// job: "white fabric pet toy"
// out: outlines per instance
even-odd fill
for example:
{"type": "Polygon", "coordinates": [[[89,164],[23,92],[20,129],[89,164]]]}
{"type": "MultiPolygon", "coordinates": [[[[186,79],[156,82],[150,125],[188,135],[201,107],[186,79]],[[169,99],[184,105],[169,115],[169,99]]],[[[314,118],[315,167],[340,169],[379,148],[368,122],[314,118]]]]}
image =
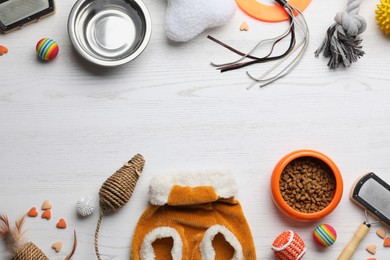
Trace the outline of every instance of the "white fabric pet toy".
{"type": "Polygon", "coordinates": [[[166,12],[166,34],[169,39],[178,42],[185,42],[192,39],[207,29],[219,26],[227,22],[233,15],[236,8],[235,0],[168,0],[168,6],[166,12]]]}

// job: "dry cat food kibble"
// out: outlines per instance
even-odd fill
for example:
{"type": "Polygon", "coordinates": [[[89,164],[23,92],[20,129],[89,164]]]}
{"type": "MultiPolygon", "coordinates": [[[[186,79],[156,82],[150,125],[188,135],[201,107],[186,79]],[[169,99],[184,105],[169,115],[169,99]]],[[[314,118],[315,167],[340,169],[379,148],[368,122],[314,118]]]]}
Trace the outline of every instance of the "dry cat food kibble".
{"type": "Polygon", "coordinates": [[[307,213],[314,213],[323,210],[331,201],[334,195],[336,187],[335,177],[327,164],[318,159],[310,157],[302,157],[292,161],[283,169],[279,183],[281,193],[283,198],[290,207],[300,212],[307,213]]]}

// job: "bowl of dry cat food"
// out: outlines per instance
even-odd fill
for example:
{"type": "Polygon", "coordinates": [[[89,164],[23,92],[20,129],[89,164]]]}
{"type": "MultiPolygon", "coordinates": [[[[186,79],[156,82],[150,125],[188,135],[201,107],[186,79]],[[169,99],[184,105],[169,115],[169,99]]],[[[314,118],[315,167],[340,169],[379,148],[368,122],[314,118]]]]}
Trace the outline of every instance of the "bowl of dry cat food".
{"type": "Polygon", "coordinates": [[[278,162],[273,171],[271,179],[271,188],[273,200],[278,208],[286,215],[296,220],[303,221],[313,221],[321,219],[331,213],[337,206],[341,199],[343,191],[343,182],[341,174],[335,163],[327,156],[319,152],[312,150],[297,150],[286,155],[278,162]]]}

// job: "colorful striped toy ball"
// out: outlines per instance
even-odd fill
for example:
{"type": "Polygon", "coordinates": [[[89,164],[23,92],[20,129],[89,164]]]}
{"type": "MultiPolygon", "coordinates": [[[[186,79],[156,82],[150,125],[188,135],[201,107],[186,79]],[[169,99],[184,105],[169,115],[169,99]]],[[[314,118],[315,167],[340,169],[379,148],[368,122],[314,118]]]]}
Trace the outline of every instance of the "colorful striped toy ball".
{"type": "Polygon", "coordinates": [[[327,224],[321,224],[316,227],[313,232],[313,238],[316,243],[322,247],[329,247],[334,244],[337,238],[337,234],[335,230],[331,225],[327,224]]]}
{"type": "Polygon", "coordinates": [[[41,38],[43,39],[39,40],[36,46],[36,51],[39,58],[39,59],[47,61],[49,61],[55,58],[57,55],[59,51],[59,47],[56,41],[53,40],[49,38],[41,38]]]}

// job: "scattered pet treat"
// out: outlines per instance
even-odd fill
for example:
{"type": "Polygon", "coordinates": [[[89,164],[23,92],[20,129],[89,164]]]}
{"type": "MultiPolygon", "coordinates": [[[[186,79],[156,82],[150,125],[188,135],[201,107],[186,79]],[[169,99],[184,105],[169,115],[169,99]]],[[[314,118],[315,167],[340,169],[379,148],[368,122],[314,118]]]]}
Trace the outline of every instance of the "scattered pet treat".
{"type": "Polygon", "coordinates": [[[139,219],[132,242],[130,259],[134,260],[147,259],[194,259],[211,260],[218,259],[253,260],[257,259],[255,249],[251,232],[240,204],[235,197],[238,191],[235,179],[232,175],[218,171],[201,171],[197,170],[170,175],[166,174],[153,177],[149,187],[149,200],[150,204],[139,219]],[[160,238],[170,238],[164,242],[159,243],[160,238]],[[171,242],[173,238],[173,249],[171,242]],[[155,243],[160,245],[154,247],[155,243]]]}
{"type": "Polygon", "coordinates": [[[11,227],[8,217],[4,215],[0,215],[0,236],[6,241],[7,241],[6,245],[8,249],[13,256],[12,260],[27,260],[26,255],[28,255],[29,259],[50,260],[46,256],[36,245],[31,242],[26,243],[25,241],[24,232],[22,232],[22,228],[24,223],[24,217],[20,218],[19,220],[15,222],[15,227],[11,227]]]}
{"type": "Polygon", "coordinates": [[[87,196],[82,196],[77,203],[77,210],[78,214],[84,217],[91,215],[92,215],[95,209],[95,201],[91,198],[87,196]]]}
{"type": "Polygon", "coordinates": [[[331,225],[327,224],[321,224],[316,227],[313,232],[313,238],[316,244],[317,244],[323,247],[329,247],[334,244],[337,238],[337,234],[335,230],[331,225]]]}
{"type": "Polygon", "coordinates": [[[144,167],[145,161],[142,155],[137,154],[123,166],[113,174],[104,182],[99,191],[99,196],[100,200],[99,202],[101,210],[96,229],[95,234],[95,241],[94,241],[96,257],[100,260],[101,258],[98,246],[98,239],[101,222],[104,215],[110,212],[115,212],[119,209],[123,207],[130,199],[133,193],[135,187],[144,167]]]}
{"type": "Polygon", "coordinates": [[[42,205],[41,208],[43,210],[47,210],[52,208],[52,205],[50,201],[49,200],[45,200],[42,205]]]}
{"type": "Polygon", "coordinates": [[[390,1],[388,0],[380,0],[380,4],[377,5],[376,15],[376,19],[379,26],[382,31],[387,35],[389,35],[390,33],[390,1]]]}
{"type": "Polygon", "coordinates": [[[242,22],[242,23],[240,27],[240,31],[248,31],[249,29],[249,27],[247,23],[246,22],[242,22]]]}
{"type": "Polygon", "coordinates": [[[61,251],[62,247],[62,242],[58,241],[56,242],[52,245],[52,249],[54,249],[57,253],[61,251]]]}
{"type": "Polygon", "coordinates": [[[220,26],[227,22],[233,15],[236,8],[235,0],[199,0],[195,1],[191,0],[168,0],[165,21],[166,36],[170,39],[177,42],[186,42],[194,38],[205,30],[209,28],[220,26]]]}
{"type": "Polygon", "coordinates": [[[369,258],[366,260],[376,260],[376,258],[369,258]]]}
{"type": "MultiPolygon", "coordinates": [[[[30,242],[24,242],[28,239],[25,236],[25,232],[22,231],[22,227],[24,223],[24,216],[15,222],[15,226],[13,229],[11,226],[7,216],[5,215],[0,215],[0,235],[6,243],[7,248],[13,256],[11,260],[50,260],[34,243],[30,242]]],[[[64,258],[66,260],[70,260],[74,254],[77,247],[77,240],[76,231],[74,231],[74,241],[72,250],[70,254],[64,258]]]]}
{"type": "MultiPolygon", "coordinates": [[[[350,199],[361,208],[365,210],[366,214],[369,213],[384,224],[390,225],[390,220],[388,203],[381,203],[389,201],[390,195],[390,185],[388,184],[378,176],[372,172],[371,172],[356,180],[354,185],[350,194],[350,199]]],[[[371,224],[366,221],[364,221],[357,229],[349,243],[345,247],[337,259],[340,260],[347,260],[351,259],[356,250],[371,228],[371,224]]]]}
{"type": "Polygon", "coordinates": [[[38,215],[38,213],[36,207],[33,207],[28,211],[27,216],[32,217],[37,217],[38,215]]]}
{"type": "Polygon", "coordinates": [[[376,246],[375,244],[371,244],[366,247],[366,251],[373,255],[377,254],[376,253],[376,246]]]}
{"type": "Polygon", "coordinates": [[[53,40],[49,38],[43,38],[37,43],[36,48],[36,52],[40,60],[49,61],[55,58],[57,55],[59,51],[59,47],[56,41],[53,40]]]}
{"type": "Polygon", "coordinates": [[[276,238],[273,243],[272,248],[275,258],[279,260],[297,260],[302,258],[307,250],[304,242],[300,236],[296,233],[290,230],[285,231],[276,238]]]}
{"type": "Polygon", "coordinates": [[[4,55],[4,54],[8,53],[8,48],[2,45],[0,45],[0,56],[4,55]]]}
{"type": "Polygon", "coordinates": [[[310,157],[303,157],[294,160],[286,166],[281,175],[279,183],[282,196],[288,205],[297,211],[305,213],[314,213],[323,210],[331,201],[335,192],[336,185],[334,176],[328,165],[318,159],[310,157]]]}
{"type": "Polygon", "coordinates": [[[390,237],[386,237],[384,240],[383,245],[385,247],[390,247],[390,237]]]}
{"type": "Polygon", "coordinates": [[[61,229],[65,229],[67,228],[67,224],[64,218],[61,218],[56,225],[57,228],[61,229]]]}
{"type": "Polygon", "coordinates": [[[334,19],[336,23],[334,24],[328,29],[324,40],[320,47],[315,52],[315,57],[318,57],[322,51],[323,52],[323,56],[330,59],[327,65],[330,69],[335,69],[341,66],[344,67],[349,67],[354,62],[364,55],[364,51],[362,51],[362,47],[360,46],[361,40],[358,35],[364,32],[367,26],[367,24],[364,18],[358,14],[362,0],[348,0],[346,11],[337,13],[334,19]]]}
{"type": "Polygon", "coordinates": [[[50,220],[51,218],[51,211],[52,210],[48,209],[46,210],[42,213],[41,217],[44,219],[50,220]]]}
{"type": "Polygon", "coordinates": [[[378,230],[377,229],[376,233],[380,238],[384,239],[386,236],[386,230],[383,228],[382,228],[378,230]]]}

